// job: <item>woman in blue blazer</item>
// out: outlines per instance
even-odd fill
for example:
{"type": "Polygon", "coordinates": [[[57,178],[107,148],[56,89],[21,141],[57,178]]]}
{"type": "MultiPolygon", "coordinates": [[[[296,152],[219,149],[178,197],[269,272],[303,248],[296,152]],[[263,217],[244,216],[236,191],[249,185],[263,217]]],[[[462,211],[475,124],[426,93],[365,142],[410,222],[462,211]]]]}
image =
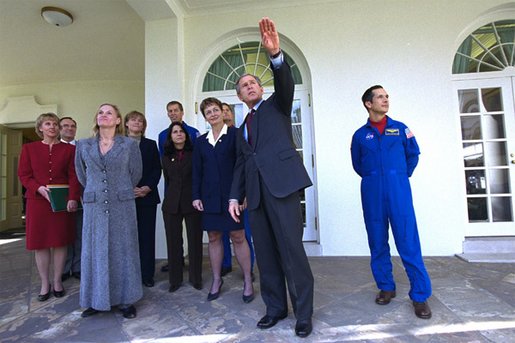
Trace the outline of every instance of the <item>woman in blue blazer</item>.
{"type": "Polygon", "coordinates": [[[222,236],[223,232],[229,232],[234,245],[235,254],[244,275],[244,283],[242,299],[246,303],[251,302],[254,298],[250,266],[250,254],[242,224],[235,222],[228,212],[229,195],[232,182],[232,176],[236,158],[236,128],[228,128],[223,121],[222,103],[217,98],[205,98],[200,105],[201,112],[211,127],[211,131],[197,138],[194,149],[193,160],[193,207],[202,212],[202,227],[208,232],[209,240],[208,248],[213,277],[211,288],[206,300],[211,301],[219,297],[223,281],[221,277],[221,272],[223,253],[222,236]]]}
{"type": "Polygon", "coordinates": [[[155,141],[144,137],[147,124],[145,116],[141,113],[136,111],[132,111],[125,116],[124,121],[127,135],[132,138],[138,141],[143,164],[143,172],[142,177],[138,184],[134,189],[136,200],[139,246],[142,280],[144,286],[149,287],[154,287],[155,253],[155,234],[157,205],[160,201],[158,190],[158,185],[161,175],[161,165],[159,152],[155,141]]]}

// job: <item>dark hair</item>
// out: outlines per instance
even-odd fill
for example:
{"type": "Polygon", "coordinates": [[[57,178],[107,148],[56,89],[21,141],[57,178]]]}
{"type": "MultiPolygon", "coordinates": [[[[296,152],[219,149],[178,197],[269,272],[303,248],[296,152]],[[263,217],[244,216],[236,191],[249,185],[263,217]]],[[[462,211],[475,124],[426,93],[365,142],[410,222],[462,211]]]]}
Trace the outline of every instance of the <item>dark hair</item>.
{"type": "Polygon", "coordinates": [[[201,102],[200,107],[201,112],[205,119],[205,115],[204,111],[208,106],[215,105],[219,107],[221,111],[222,109],[223,111],[222,102],[218,99],[213,97],[210,97],[206,98],[201,102]]]}
{"type": "Polygon", "coordinates": [[[171,134],[174,126],[179,126],[184,132],[186,137],[185,144],[183,150],[185,151],[189,151],[193,150],[193,145],[190,137],[185,127],[184,123],[178,122],[179,121],[175,121],[170,124],[170,125],[168,129],[168,132],[164,146],[164,156],[170,157],[174,155],[176,151],[176,149],[173,142],[171,138],[171,134]]]}
{"type": "Polygon", "coordinates": [[[67,116],[63,117],[61,117],[59,121],[59,125],[63,120],[67,119],[73,121],[76,126],[77,126],[77,122],[71,117],[67,116]]]}
{"type": "Polygon", "coordinates": [[[166,109],[168,112],[168,107],[171,105],[178,105],[181,112],[184,112],[183,107],[183,105],[178,101],[171,101],[166,105],[166,109]]]}
{"type": "Polygon", "coordinates": [[[236,79],[235,87],[237,94],[240,94],[240,89],[241,89],[239,84],[242,78],[248,76],[250,76],[254,78],[260,87],[262,87],[262,83],[260,79],[260,78],[255,75],[247,73],[244,74],[238,77],[237,81],[236,79]]]}
{"type": "Polygon", "coordinates": [[[365,105],[366,102],[372,102],[374,94],[373,91],[377,89],[382,89],[384,88],[380,85],[374,85],[366,90],[362,96],[362,100],[363,104],[368,111],[368,109],[365,105]]]}

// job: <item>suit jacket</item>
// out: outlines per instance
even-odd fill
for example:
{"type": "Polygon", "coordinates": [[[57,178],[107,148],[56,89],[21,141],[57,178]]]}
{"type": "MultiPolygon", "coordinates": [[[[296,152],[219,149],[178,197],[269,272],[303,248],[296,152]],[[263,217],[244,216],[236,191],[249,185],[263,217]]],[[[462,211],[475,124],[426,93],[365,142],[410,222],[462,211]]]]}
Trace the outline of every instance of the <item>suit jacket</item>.
{"type": "Polygon", "coordinates": [[[162,161],[165,182],[168,186],[165,191],[165,194],[162,206],[162,211],[166,213],[179,214],[177,213],[188,214],[196,211],[192,205],[192,159],[193,151],[185,151],[181,162],[175,154],[171,156],[163,156],[162,161]]]}
{"type": "Polygon", "coordinates": [[[221,136],[214,148],[207,140],[207,133],[197,138],[194,148],[193,159],[193,176],[192,195],[194,200],[198,199],[202,200],[205,213],[220,213],[227,210],[234,169],[236,158],[236,133],[237,129],[233,127],[229,127],[226,135],[221,136]]]}
{"type": "Polygon", "coordinates": [[[141,152],[143,167],[142,177],[137,187],[147,186],[152,190],[144,198],[136,198],[136,206],[142,206],[157,205],[160,201],[158,190],[158,185],[161,175],[161,166],[159,153],[156,142],[153,140],[142,137],[139,146],[141,152]]]}
{"type": "Polygon", "coordinates": [[[261,179],[274,197],[282,198],[312,185],[311,181],[305,169],[301,158],[294,145],[291,126],[291,113],[294,90],[294,83],[289,65],[284,61],[278,69],[273,68],[275,92],[266,100],[261,103],[254,116],[251,127],[252,145],[249,145],[244,136],[244,128],[247,120],[238,128],[237,141],[237,158],[231,190],[230,199],[237,199],[241,202],[246,195],[249,209],[254,209],[258,207],[260,200],[260,181],[261,179]]]}

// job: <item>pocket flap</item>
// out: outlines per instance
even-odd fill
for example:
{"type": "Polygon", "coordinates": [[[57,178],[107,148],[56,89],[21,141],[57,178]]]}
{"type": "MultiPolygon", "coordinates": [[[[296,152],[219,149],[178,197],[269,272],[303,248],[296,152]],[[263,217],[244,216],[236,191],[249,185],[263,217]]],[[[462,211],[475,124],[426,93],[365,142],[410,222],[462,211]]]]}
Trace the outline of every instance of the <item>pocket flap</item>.
{"type": "Polygon", "coordinates": [[[283,151],[282,151],[278,153],[279,158],[282,160],[284,160],[292,157],[299,153],[294,149],[288,149],[283,151]]]}

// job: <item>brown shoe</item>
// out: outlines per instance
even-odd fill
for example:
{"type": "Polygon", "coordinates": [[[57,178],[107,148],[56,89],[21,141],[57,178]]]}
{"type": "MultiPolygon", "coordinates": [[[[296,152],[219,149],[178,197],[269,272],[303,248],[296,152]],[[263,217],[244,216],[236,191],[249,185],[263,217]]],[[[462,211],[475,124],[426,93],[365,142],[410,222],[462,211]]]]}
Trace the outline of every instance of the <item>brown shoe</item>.
{"type": "Polygon", "coordinates": [[[428,302],[419,302],[413,301],[413,304],[416,316],[422,319],[430,319],[432,315],[431,309],[427,303],[428,302]]]}
{"type": "Polygon", "coordinates": [[[390,303],[391,299],[396,297],[396,292],[395,290],[391,291],[387,291],[381,290],[377,295],[375,300],[376,304],[382,305],[386,305],[390,303]]]}

